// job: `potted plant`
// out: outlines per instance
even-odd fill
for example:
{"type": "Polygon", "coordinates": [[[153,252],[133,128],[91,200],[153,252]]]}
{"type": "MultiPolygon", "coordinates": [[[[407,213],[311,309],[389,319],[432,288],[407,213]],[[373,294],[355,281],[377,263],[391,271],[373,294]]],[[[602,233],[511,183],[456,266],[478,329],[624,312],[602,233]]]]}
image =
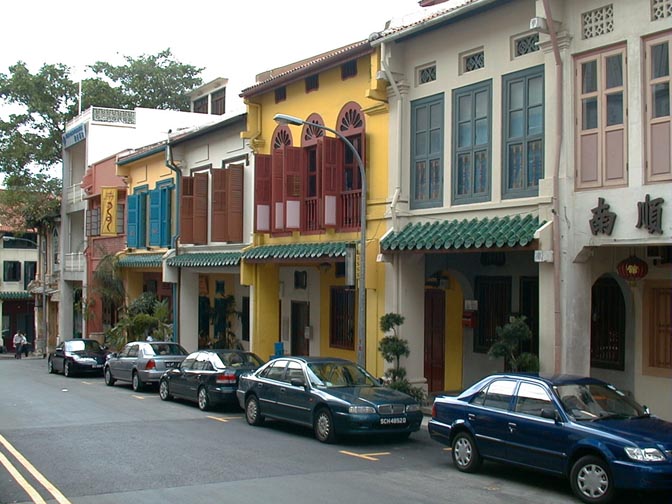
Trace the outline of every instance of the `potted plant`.
{"type": "Polygon", "coordinates": [[[532,336],[532,332],[525,321],[526,316],[517,316],[511,317],[509,322],[502,327],[498,326],[496,329],[498,340],[493,343],[488,352],[489,358],[504,358],[505,368],[513,372],[539,372],[539,361],[537,356],[528,352],[521,352],[522,343],[531,340],[532,336]]]}
{"type": "Polygon", "coordinates": [[[402,356],[407,357],[410,355],[410,351],[407,340],[400,338],[397,333],[397,327],[404,323],[405,319],[402,315],[395,313],[388,313],[380,317],[380,328],[383,333],[393,332],[391,334],[383,337],[379,342],[378,349],[385,361],[395,365],[385,371],[385,379],[389,387],[408,394],[421,402],[425,397],[424,390],[420,387],[415,387],[406,379],[406,369],[400,366],[400,360],[402,356]]]}

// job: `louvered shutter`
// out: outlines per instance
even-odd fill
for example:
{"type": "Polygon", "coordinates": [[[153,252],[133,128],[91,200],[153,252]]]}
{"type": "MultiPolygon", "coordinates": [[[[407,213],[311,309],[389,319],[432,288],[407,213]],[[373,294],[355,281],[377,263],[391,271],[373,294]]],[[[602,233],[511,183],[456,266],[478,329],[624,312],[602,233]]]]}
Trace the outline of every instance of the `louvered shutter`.
{"type": "Polygon", "coordinates": [[[149,214],[149,227],[150,231],[149,242],[149,246],[160,246],[161,242],[161,189],[154,189],[149,192],[150,207],[149,214]]]}
{"type": "Polygon", "coordinates": [[[272,185],[271,189],[272,201],[272,232],[283,231],[285,227],[284,210],[284,165],[285,157],[283,149],[275,149],[272,155],[272,185]]]}
{"type": "Polygon", "coordinates": [[[128,196],[127,197],[127,246],[130,248],[138,248],[138,226],[137,219],[138,195],[133,194],[128,196]]]}
{"type": "Polygon", "coordinates": [[[229,241],[228,236],[229,233],[227,219],[228,215],[227,208],[228,203],[227,198],[227,170],[221,169],[212,170],[212,217],[211,240],[214,242],[220,242],[229,241]]]}
{"type": "Polygon", "coordinates": [[[147,192],[138,193],[137,214],[137,246],[140,247],[146,247],[147,243],[147,196],[147,192]]]}
{"type": "Polygon", "coordinates": [[[172,231],[171,220],[172,212],[171,214],[172,192],[173,192],[171,187],[165,186],[161,188],[160,215],[160,245],[163,247],[169,247],[171,240],[171,235],[172,231]]]}
{"type": "Polygon", "coordinates": [[[301,209],[303,198],[303,179],[304,175],[302,167],[303,153],[303,149],[296,147],[285,147],[284,152],[284,197],[286,208],[286,229],[298,230],[301,226],[301,209]]]}
{"type": "Polygon", "coordinates": [[[227,172],[227,182],[226,186],[227,190],[228,222],[228,242],[241,243],[243,239],[244,187],[244,168],[242,164],[236,164],[230,166],[227,172]]]}
{"type": "Polygon", "coordinates": [[[194,208],[193,195],[193,178],[188,176],[182,178],[181,192],[180,219],[180,239],[181,243],[189,244],[193,243],[193,212],[194,208]]]}
{"type": "Polygon", "coordinates": [[[194,234],[194,244],[207,244],[208,206],[208,173],[198,173],[194,175],[194,216],[193,220],[194,234]]]}
{"type": "Polygon", "coordinates": [[[318,149],[320,156],[319,162],[321,163],[322,177],[322,198],[323,210],[321,213],[323,220],[322,225],[325,227],[336,227],[339,208],[339,204],[341,169],[342,162],[340,161],[342,149],[342,144],[338,139],[330,137],[324,137],[318,140],[318,149]]]}
{"type": "Polygon", "coordinates": [[[271,204],[271,156],[258,154],[255,157],[255,196],[255,232],[270,232],[271,204]]]}

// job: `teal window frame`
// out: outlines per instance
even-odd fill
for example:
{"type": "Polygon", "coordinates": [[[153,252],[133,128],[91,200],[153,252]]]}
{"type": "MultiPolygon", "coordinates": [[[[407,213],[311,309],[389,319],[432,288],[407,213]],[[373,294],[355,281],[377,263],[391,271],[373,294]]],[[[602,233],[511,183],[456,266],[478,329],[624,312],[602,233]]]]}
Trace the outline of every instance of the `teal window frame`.
{"type": "Polygon", "coordinates": [[[444,161],[445,103],[444,92],[434,95],[411,101],[411,151],[410,186],[411,190],[410,209],[416,209],[431,208],[443,206],[444,161]],[[423,120],[419,121],[419,115],[424,112],[423,120]]]}
{"type": "Polygon", "coordinates": [[[507,199],[525,197],[533,197],[538,195],[539,181],[544,175],[544,123],[545,119],[544,66],[540,65],[502,76],[502,136],[502,198],[507,199]],[[535,79],[541,79],[541,101],[536,103],[530,103],[530,83],[535,79]],[[514,103],[512,96],[512,87],[522,85],[523,94],[521,103],[514,103]],[[520,116],[522,120],[520,127],[512,127],[514,116],[520,116]],[[529,164],[536,159],[540,164],[537,170],[529,164]],[[535,109],[540,109],[541,118],[532,115],[535,109]],[[535,119],[540,123],[540,127],[532,130],[535,119]]]}
{"type": "Polygon", "coordinates": [[[453,114],[452,118],[453,130],[452,139],[453,143],[452,194],[452,203],[456,205],[483,202],[491,200],[492,158],[492,79],[453,90],[452,104],[453,114]],[[486,157],[482,172],[478,174],[474,167],[474,160],[477,155],[486,157]],[[477,98],[481,99],[487,97],[485,115],[477,115],[477,98]],[[469,105],[468,115],[461,115],[462,98],[465,99],[464,105],[469,105]],[[487,134],[487,140],[477,144],[477,136],[478,132],[487,134]],[[468,160],[469,164],[466,170],[460,170],[460,163],[462,159],[468,160]],[[485,120],[485,130],[477,129],[485,120]],[[468,137],[468,144],[461,142],[468,137]],[[467,191],[463,188],[465,184],[469,186],[467,191]],[[466,177],[460,176],[466,172],[466,177]]]}
{"type": "Polygon", "coordinates": [[[149,225],[150,229],[149,246],[166,247],[170,246],[172,228],[171,223],[172,211],[171,213],[172,193],[175,186],[172,180],[157,183],[155,189],[149,191],[149,225]]]}
{"type": "Polygon", "coordinates": [[[141,248],[146,247],[147,241],[146,237],[147,223],[147,205],[148,185],[144,185],[135,187],[133,193],[127,197],[127,246],[131,248],[141,248]]]}

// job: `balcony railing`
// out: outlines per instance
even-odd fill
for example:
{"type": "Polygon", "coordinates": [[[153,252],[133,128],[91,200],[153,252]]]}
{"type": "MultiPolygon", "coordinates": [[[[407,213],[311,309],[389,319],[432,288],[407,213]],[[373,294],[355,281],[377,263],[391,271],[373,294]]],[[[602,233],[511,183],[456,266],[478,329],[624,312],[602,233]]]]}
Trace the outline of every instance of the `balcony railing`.
{"type": "Polygon", "coordinates": [[[136,114],[134,110],[127,110],[107,108],[92,107],[92,121],[96,122],[113,123],[118,123],[132,125],[136,124],[136,114]]]}
{"type": "Polygon", "coordinates": [[[304,204],[304,210],[305,222],[304,229],[307,231],[316,231],[320,229],[319,208],[319,201],[317,197],[311,197],[305,199],[304,204]]]}
{"type": "Polygon", "coordinates": [[[85,259],[83,253],[70,253],[65,255],[65,271],[70,272],[83,272],[85,265],[85,259]]]}
{"type": "Polygon", "coordinates": [[[360,227],[361,221],[361,189],[359,190],[345,191],[341,193],[341,208],[339,228],[344,229],[355,229],[360,227]]]}
{"type": "Polygon", "coordinates": [[[66,202],[71,205],[84,201],[85,194],[79,183],[75,185],[69,186],[66,190],[66,202]]]}

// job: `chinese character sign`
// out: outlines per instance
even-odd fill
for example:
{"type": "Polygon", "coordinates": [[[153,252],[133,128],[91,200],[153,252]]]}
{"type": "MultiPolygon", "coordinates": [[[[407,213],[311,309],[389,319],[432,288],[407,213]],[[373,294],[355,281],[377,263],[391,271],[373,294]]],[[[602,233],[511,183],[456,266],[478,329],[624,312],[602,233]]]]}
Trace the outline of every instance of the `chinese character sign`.
{"type": "Polygon", "coordinates": [[[650,234],[656,233],[658,234],[662,234],[662,216],[664,199],[659,197],[660,198],[651,199],[649,194],[647,194],[644,202],[638,202],[638,221],[636,225],[637,228],[646,228],[650,234]]]}
{"type": "Polygon", "coordinates": [[[590,222],[590,226],[592,234],[595,235],[602,233],[607,235],[611,235],[617,215],[614,213],[609,211],[610,205],[605,203],[604,198],[598,198],[598,206],[590,210],[592,211],[593,216],[590,222]]]}
{"type": "Polygon", "coordinates": [[[116,236],[117,204],[117,189],[113,187],[103,187],[101,190],[101,208],[102,206],[101,226],[100,235],[116,236]]]}

